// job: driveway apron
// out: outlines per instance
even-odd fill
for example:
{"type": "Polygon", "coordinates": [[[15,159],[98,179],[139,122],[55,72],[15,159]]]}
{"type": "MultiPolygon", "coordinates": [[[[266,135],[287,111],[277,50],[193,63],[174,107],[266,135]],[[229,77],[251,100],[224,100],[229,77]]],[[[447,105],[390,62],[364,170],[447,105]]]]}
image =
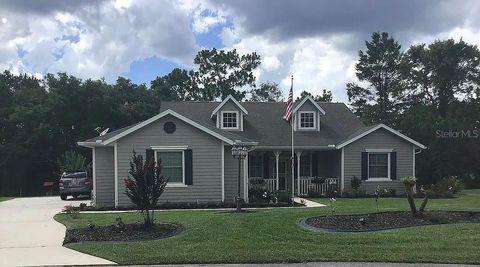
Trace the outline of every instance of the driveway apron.
{"type": "MultiPolygon", "coordinates": [[[[58,197],[34,197],[30,198],[18,198],[2,202],[0,202],[0,266],[33,266],[94,265],[109,265],[114,264],[113,262],[69,249],[62,246],[63,240],[65,233],[65,227],[53,219],[53,216],[61,210],[64,206],[70,204],[77,205],[83,201],[63,201],[58,197]]],[[[88,200],[82,202],[88,202],[88,200]]]]}

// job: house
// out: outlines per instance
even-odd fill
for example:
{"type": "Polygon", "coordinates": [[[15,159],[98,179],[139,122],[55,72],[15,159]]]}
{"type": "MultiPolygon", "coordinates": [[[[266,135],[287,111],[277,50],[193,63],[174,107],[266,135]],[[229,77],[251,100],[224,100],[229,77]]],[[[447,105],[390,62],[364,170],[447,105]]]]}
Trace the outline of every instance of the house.
{"type": "Polygon", "coordinates": [[[79,143],[79,145],[91,148],[93,153],[94,203],[99,206],[123,206],[132,204],[124,192],[124,180],[127,176],[133,149],[149,158],[162,159],[163,172],[170,180],[160,201],[177,202],[233,202],[237,192],[238,161],[231,154],[232,146],[242,144],[255,144],[255,150],[250,151],[240,167],[242,197],[248,202],[249,180],[255,178],[264,180],[263,187],[271,191],[285,191],[298,195],[306,195],[311,190],[324,192],[333,186],[342,193],[351,191],[351,179],[355,176],[364,180],[360,189],[371,193],[378,187],[403,191],[400,177],[415,175],[415,155],[426,147],[422,144],[383,124],[366,126],[342,103],[318,103],[308,96],[294,103],[293,117],[295,141],[294,176],[291,170],[291,125],[283,119],[287,103],[279,102],[240,102],[230,95],[223,102],[162,102],[159,114],[145,121],[79,143]],[[323,183],[312,183],[313,177],[322,177],[323,183]]]}

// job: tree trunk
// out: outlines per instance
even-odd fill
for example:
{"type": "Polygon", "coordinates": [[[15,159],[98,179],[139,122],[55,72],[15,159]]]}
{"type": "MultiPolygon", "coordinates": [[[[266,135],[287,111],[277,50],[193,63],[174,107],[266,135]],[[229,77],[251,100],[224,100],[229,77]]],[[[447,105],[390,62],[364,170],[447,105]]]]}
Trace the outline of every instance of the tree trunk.
{"type": "Polygon", "coordinates": [[[425,196],[423,200],[419,209],[419,212],[424,212],[425,209],[427,205],[428,201],[428,196],[426,193],[425,196]]]}
{"type": "Polygon", "coordinates": [[[414,216],[417,212],[415,202],[413,196],[412,188],[411,188],[407,190],[407,197],[412,214],[414,214],[414,216]]]}

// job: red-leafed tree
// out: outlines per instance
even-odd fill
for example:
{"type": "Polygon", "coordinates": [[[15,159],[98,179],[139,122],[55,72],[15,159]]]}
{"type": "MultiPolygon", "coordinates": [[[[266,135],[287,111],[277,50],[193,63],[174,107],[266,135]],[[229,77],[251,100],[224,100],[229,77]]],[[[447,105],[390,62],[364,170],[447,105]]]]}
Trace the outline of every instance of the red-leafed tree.
{"type": "Polygon", "coordinates": [[[163,176],[162,171],[161,162],[156,163],[154,159],[148,159],[144,161],[142,155],[137,155],[135,151],[133,151],[133,155],[130,164],[129,176],[124,180],[126,189],[125,193],[141,212],[144,218],[144,227],[152,227],[154,223],[154,209],[167,184],[168,179],[163,176]]]}

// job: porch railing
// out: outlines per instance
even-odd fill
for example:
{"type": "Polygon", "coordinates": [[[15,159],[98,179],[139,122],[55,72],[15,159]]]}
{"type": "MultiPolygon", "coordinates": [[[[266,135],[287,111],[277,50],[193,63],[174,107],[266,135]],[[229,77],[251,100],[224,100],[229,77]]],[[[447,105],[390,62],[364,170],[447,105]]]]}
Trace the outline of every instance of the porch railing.
{"type": "Polygon", "coordinates": [[[314,194],[322,196],[327,194],[328,190],[338,190],[340,185],[339,182],[339,178],[325,178],[323,183],[314,183],[311,181],[315,178],[313,177],[300,177],[300,186],[299,195],[301,196],[305,196],[310,194],[314,194]]]}
{"type": "MultiPolygon", "coordinates": [[[[312,181],[315,177],[300,177],[300,196],[305,196],[311,194],[315,194],[321,196],[327,194],[328,190],[339,190],[340,182],[339,178],[325,178],[323,183],[313,183],[312,181]]],[[[260,187],[271,192],[277,191],[277,183],[276,179],[264,179],[263,183],[260,187]]],[[[295,193],[297,193],[297,186],[297,182],[295,182],[295,193]]]]}
{"type": "Polygon", "coordinates": [[[268,191],[273,192],[277,190],[276,183],[276,179],[264,179],[264,181],[263,188],[268,191]]]}

